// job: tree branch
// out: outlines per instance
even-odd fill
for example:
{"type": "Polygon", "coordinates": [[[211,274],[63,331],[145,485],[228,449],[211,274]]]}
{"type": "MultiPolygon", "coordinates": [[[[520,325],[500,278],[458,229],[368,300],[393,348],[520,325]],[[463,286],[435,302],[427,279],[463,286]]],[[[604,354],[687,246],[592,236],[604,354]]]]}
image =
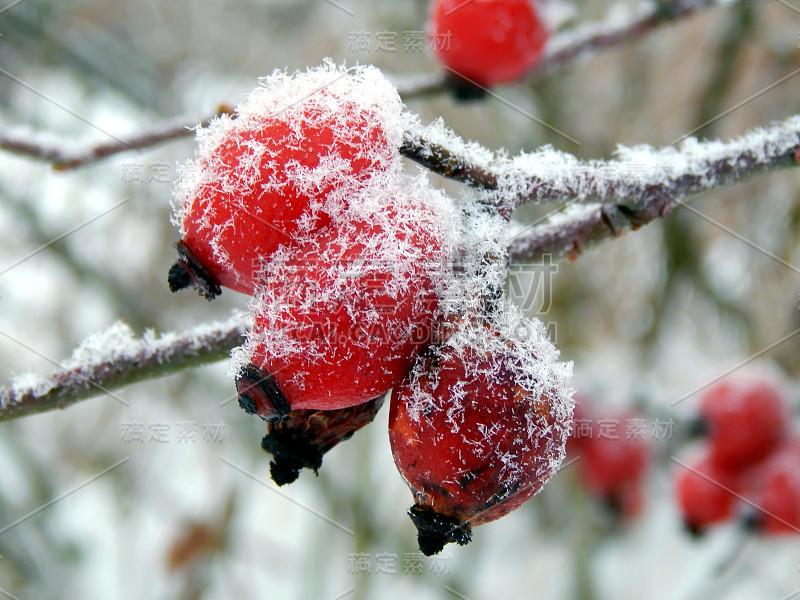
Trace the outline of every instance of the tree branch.
{"type": "Polygon", "coordinates": [[[237,316],[225,322],[208,324],[184,333],[165,333],[158,337],[152,332],[146,332],[142,338],[136,339],[126,325],[118,323],[108,330],[89,338],[81,344],[70,359],[49,376],[43,377],[29,374],[17,377],[10,387],[0,389],[0,422],[24,416],[65,408],[82,400],[105,393],[121,401],[111,390],[148,379],[162,377],[184,369],[218,361],[229,357],[231,349],[242,344],[246,329],[244,317],[237,316]]]}
{"type": "Polygon", "coordinates": [[[602,21],[580,25],[557,35],[548,44],[544,57],[528,74],[528,79],[538,78],[560,67],[601,50],[607,49],[641,37],[662,26],[693,15],[696,11],[724,4],[719,0],[662,0],[654,2],[643,2],[629,10],[628,14],[620,14],[618,6],[602,21]]]}
{"type": "MultiPolygon", "coordinates": [[[[602,22],[588,23],[559,34],[552,39],[541,62],[529,74],[527,79],[534,79],[599,50],[609,48],[642,36],[662,25],[689,16],[697,10],[721,4],[721,0],[680,0],[670,3],[665,0],[661,2],[643,2],[622,19],[618,13],[612,14],[602,22]]],[[[191,135],[198,123],[205,126],[213,116],[201,119],[179,118],[158,124],[124,141],[120,139],[81,147],[70,147],[65,144],[41,140],[0,128],[0,149],[51,163],[56,170],[65,171],[82,167],[122,152],[148,148],[167,141],[191,135]]],[[[429,96],[447,92],[450,86],[446,72],[432,75],[419,75],[395,80],[398,91],[404,100],[429,96]]],[[[216,114],[233,113],[229,106],[221,105],[216,114]]]]}
{"type": "Polygon", "coordinates": [[[509,262],[519,264],[531,261],[536,262],[546,255],[557,261],[565,259],[574,260],[586,250],[612,238],[619,237],[632,230],[636,230],[658,218],[665,216],[681,204],[670,197],[655,195],[641,208],[632,210],[623,206],[580,206],[578,210],[561,213],[551,221],[532,227],[512,237],[509,247],[509,262]]]}
{"type": "MultiPolygon", "coordinates": [[[[793,116],[782,123],[766,129],[758,129],[728,143],[687,141],[679,148],[668,147],[657,151],[647,148],[633,148],[630,152],[641,152],[643,170],[627,180],[594,177],[580,165],[575,178],[575,195],[567,210],[545,223],[531,227],[528,231],[515,235],[509,246],[510,261],[538,260],[546,253],[557,260],[563,258],[574,259],[585,250],[609,239],[639,228],[667,214],[681,204],[684,198],[703,192],[739,183],[755,176],[785,168],[797,166],[800,149],[800,116],[793,116]],[[572,206],[587,199],[605,201],[606,205],[572,206]]],[[[535,196],[537,185],[545,196],[558,187],[549,181],[532,180],[529,188],[535,196]]],[[[621,165],[605,164],[608,171],[618,173],[621,165]]]]}
{"type": "MultiPolygon", "coordinates": [[[[546,148],[535,153],[511,158],[495,154],[475,144],[463,143],[438,122],[428,130],[431,138],[410,134],[403,151],[437,172],[491,192],[499,211],[527,202],[554,202],[568,198],[572,208],[514,238],[509,247],[510,260],[520,262],[548,254],[557,258],[574,258],[587,248],[640,227],[671,212],[683,197],[739,182],[759,174],[796,165],[796,154],[800,148],[800,115],[770,128],[758,129],[730,142],[700,142],[689,138],[677,148],[669,147],[659,150],[642,146],[619,150],[620,158],[612,161],[581,161],[571,155],[546,148]]],[[[0,421],[68,406],[78,401],[132,383],[225,358],[233,347],[240,344],[245,330],[240,318],[233,322],[203,328],[183,335],[167,334],[157,339],[151,334],[137,341],[124,324],[111,329],[113,343],[101,344],[103,336],[91,338],[78,349],[69,364],[45,379],[19,378],[12,387],[0,390],[0,421]]]]}
{"type": "Polygon", "coordinates": [[[651,198],[679,198],[734,184],[764,173],[797,165],[795,154],[800,148],[800,114],[767,128],[759,128],[729,142],[709,141],[701,142],[688,137],[678,145],[656,149],[642,145],[630,148],[620,147],[617,152],[618,158],[606,161],[597,160],[585,161],[547,146],[533,153],[524,153],[510,158],[502,153],[494,153],[474,143],[465,143],[438,121],[427,127],[420,127],[416,121],[411,122],[402,150],[405,155],[440,175],[457,180],[476,188],[495,192],[499,206],[514,207],[530,203],[611,204],[647,210],[651,198]]]}
{"type": "Polygon", "coordinates": [[[225,105],[221,105],[213,116],[202,119],[175,118],[155,125],[151,128],[125,140],[118,139],[82,147],[71,147],[63,143],[56,143],[36,140],[8,130],[0,129],[0,148],[18,154],[50,162],[55,170],[66,171],[85,166],[122,152],[146,149],[167,141],[192,135],[197,126],[206,126],[213,117],[222,114],[232,114],[233,109],[225,105]]]}

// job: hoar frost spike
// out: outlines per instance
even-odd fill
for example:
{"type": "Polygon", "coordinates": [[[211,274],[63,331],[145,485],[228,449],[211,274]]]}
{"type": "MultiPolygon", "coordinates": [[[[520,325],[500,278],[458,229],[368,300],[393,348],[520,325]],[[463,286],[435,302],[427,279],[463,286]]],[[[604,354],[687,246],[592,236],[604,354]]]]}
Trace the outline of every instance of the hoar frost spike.
{"type": "Polygon", "coordinates": [[[220,115],[208,127],[198,129],[196,157],[181,168],[180,177],[173,194],[174,220],[181,232],[178,261],[169,272],[169,285],[173,291],[192,285],[209,299],[219,292],[219,285],[253,295],[264,263],[280,246],[290,246],[326,227],[334,216],[346,208],[353,194],[372,180],[397,174],[402,166],[398,149],[402,140],[401,101],[394,87],[373,67],[343,68],[327,63],[320,67],[291,75],[278,72],[264,79],[236,110],[236,116],[220,115]]]}
{"type": "Polygon", "coordinates": [[[556,362],[558,352],[548,340],[541,322],[527,319],[509,302],[501,299],[491,312],[483,317],[455,316],[444,322],[435,342],[419,357],[408,377],[392,393],[389,429],[391,446],[396,465],[413,493],[415,503],[408,513],[418,530],[419,547],[426,556],[439,552],[446,543],[467,544],[473,527],[503,517],[538,492],[561,465],[571,425],[573,404],[568,382],[572,365],[556,362]]]}

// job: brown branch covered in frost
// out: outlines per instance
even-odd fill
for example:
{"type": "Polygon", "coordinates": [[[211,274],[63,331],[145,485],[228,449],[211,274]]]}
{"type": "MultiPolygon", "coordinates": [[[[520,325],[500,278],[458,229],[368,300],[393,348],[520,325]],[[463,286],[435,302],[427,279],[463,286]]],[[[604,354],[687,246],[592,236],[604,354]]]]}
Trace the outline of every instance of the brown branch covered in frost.
{"type": "Polygon", "coordinates": [[[619,237],[632,230],[636,230],[660,217],[664,217],[681,204],[668,196],[654,195],[642,207],[634,209],[615,205],[587,207],[583,206],[574,212],[561,214],[553,221],[528,228],[512,237],[509,246],[509,261],[516,264],[539,261],[546,255],[557,261],[564,259],[573,260],[586,250],[612,238],[619,237]]]}
{"type": "MultiPolygon", "coordinates": [[[[510,158],[496,155],[475,144],[464,143],[439,124],[426,128],[412,127],[404,151],[437,172],[484,189],[500,211],[508,211],[525,202],[568,201],[573,207],[515,237],[509,247],[511,261],[520,262],[548,254],[557,258],[574,257],[587,248],[640,227],[670,212],[687,196],[739,182],[751,177],[797,164],[796,154],[800,148],[800,115],[769,128],[757,129],[731,142],[686,140],[679,146],[657,150],[643,146],[619,149],[617,159],[610,161],[580,161],[574,156],[548,148],[510,158]]],[[[146,336],[136,341],[124,325],[84,342],[69,363],[47,378],[20,377],[10,388],[0,389],[0,421],[64,407],[83,399],[132,383],[225,358],[231,349],[241,343],[245,329],[241,321],[203,328],[185,335],[146,336]]]]}
{"type": "Polygon", "coordinates": [[[614,7],[614,11],[605,21],[585,24],[566,31],[554,37],[548,45],[544,57],[528,74],[529,79],[541,76],[585,56],[591,55],[597,51],[614,47],[641,37],[662,26],[690,16],[699,10],[722,4],[719,0],[662,0],[657,2],[645,2],[631,9],[624,15],[617,14],[619,6],[614,7]]]}
{"type": "Polygon", "coordinates": [[[759,129],[728,143],[691,141],[685,151],[669,147],[663,150],[640,149],[646,166],[640,180],[623,182],[612,179],[601,183],[599,177],[588,181],[589,192],[583,198],[603,200],[611,203],[578,206],[573,202],[563,211],[544,223],[533,226],[514,236],[509,246],[510,260],[520,262],[537,259],[547,254],[557,259],[566,258],[573,259],[585,250],[605,241],[641,227],[671,212],[689,196],[742,182],[755,176],[798,165],[797,154],[800,150],[800,116],[795,116],[769,129],[759,129]]]}
{"type": "Polygon", "coordinates": [[[147,149],[164,142],[192,135],[198,124],[205,127],[213,116],[232,113],[232,108],[222,104],[215,115],[203,119],[177,118],[159,123],[133,136],[115,137],[100,143],[77,146],[72,146],[65,143],[41,140],[9,130],[0,129],[0,148],[13,153],[49,162],[55,170],[66,171],[86,166],[122,152],[147,149]]]}
{"type": "MultiPolygon", "coordinates": [[[[643,3],[622,17],[614,13],[603,22],[585,24],[557,35],[552,39],[541,62],[529,74],[529,80],[541,76],[596,51],[612,47],[647,34],[662,25],[689,16],[697,10],[720,4],[720,0],[662,0],[661,2],[643,3]]],[[[86,166],[122,152],[149,148],[161,143],[191,135],[198,123],[205,125],[213,116],[201,119],[179,118],[158,124],[126,139],[115,137],[106,142],[77,146],[37,139],[29,134],[22,134],[0,128],[0,149],[51,163],[56,170],[69,170],[86,166]]],[[[445,93],[450,88],[447,74],[409,76],[396,81],[398,91],[404,100],[445,93]]],[[[221,104],[216,114],[232,113],[232,108],[221,104]]]]}
{"type": "Polygon", "coordinates": [[[38,413],[65,408],[87,398],[107,394],[124,403],[112,390],[148,379],[162,377],[184,369],[218,361],[229,357],[231,349],[242,344],[246,330],[245,321],[242,317],[235,317],[225,322],[208,324],[185,333],[167,333],[157,337],[151,331],[137,340],[126,325],[119,323],[106,331],[91,337],[80,345],[71,358],[50,375],[44,376],[28,374],[17,377],[8,388],[0,388],[0,422],[38,413]]]}
{"type": "Polygon", "coordinates": [[[677,145],[657,149],[647,146],[619,147],[616,159],[585,161],[547,146],[532,153],[525,153],[512,157],[490,151],[474,143],[466,143],[438,122],[425,128],[411,122],[403,153],[434,172],[480,189],[492,191],[498,205],[512,208],[529,203],[553,203],[621,205],[631,210],[646,210],[653,198],[680,198],[738,183],[760,174],[797,165],[795,154],[800,148],[800,114],[770,127],[755,129],[738,138],[727,142],[686,139],[677,145]]]}

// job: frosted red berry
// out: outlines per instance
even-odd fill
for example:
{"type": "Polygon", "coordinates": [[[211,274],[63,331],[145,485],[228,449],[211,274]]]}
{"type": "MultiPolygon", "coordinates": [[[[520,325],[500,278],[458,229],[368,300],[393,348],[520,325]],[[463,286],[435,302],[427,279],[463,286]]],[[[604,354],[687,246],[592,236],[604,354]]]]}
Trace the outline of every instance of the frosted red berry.
{"type": "Polygon", "coordinates": [[[768,535],[800,534],[800,440],[794,440],[777,451],[762,464],[756,467],[755,472],[751,478],[751,485],[747,495],[752,504],[747,507],[749,525],[759,532],[768,535]]]}
{"type": "MultiPolygon", "coordinates": [[[[375,68],[345,70],[328,66],[291,76],[278,74],[266,79],[237,110],[237,117],[222,115],[207,128],[199,130],[196,160],[185,166],[175,193],[176,213],[185,246],[217,285],[252,295],[264,263],[281,245],[289,245],[325,227],[334,215],[345,208],[351,195],[373,177],[387,175],[399,169],[400,102],[394,89],[375,68]]],[[[193,275],[191,267],[181,260],[170,274],[170,287],[174,290],[188,282],[181,269],[193,275]]]]}
{"type": "Polygon", "coordinates": [[[432,7],[429,27],[432,46],[437,57],[452,73],[454,77],[469,80],[486,87],[516,81],[540,61],[549,32],[532,0],[475,0],[468,2],[461,0],[436,0],[432,7]]]}
{"type": "Polygon", "coordinates": [[[439,552],[446,543],[467,544],[473,527],[502,517],[537,493],[562,463],[572,415],[571,392],[565,389],[563,364],[552,362],[553,355],[543,332],[520,318],[510,316],[510,309],[503,323],[480,324],[465,320],[447,323],[444,327],[455,329],[421,355],[410,375],[392,393],[389,424],[390,441],[396,465],[414,495],[414,506],[408,511],[418,530],[419,547],[426,556],[439,552]]]}
{"type": "Polygon", "coordinates": [[[254,301],[255,323],[241,357],[242,364],[268,372],[287,403],[284,408],[273,403],[274,416],[279,418],[286,409],[338,409],[363,403],[384,393],[398,383],[409,370],[418,351],[429,342],[437,311],[440,282],[449,268],[447,235],[440,215],[418,200],[397,198],[389,205],[330,227],[273,260],[265,269],[265,285],[254,301]]]}
{"type": "Polygon", "coordinates": [[[702,533],[711,527],[729,520],[733,515],[739,503],[739,495],[742,491],[742,473],[722,466],[714,461],[708,449],[704,447],[694,456],[675,467],[674,480],[674,493],[682,519],[688,530],[694,534],[702,533]]]}
{"type": "Polygon", "coordinates": [[[719,464],[731,468],[742,468],[762,460],[777,448],[785,438],[787,418],[785,395],[780,381],[772,373],[759,369],[737,371],[714,384],[701,396],[700,414],[710,447],[711,458],[719,464]]]}

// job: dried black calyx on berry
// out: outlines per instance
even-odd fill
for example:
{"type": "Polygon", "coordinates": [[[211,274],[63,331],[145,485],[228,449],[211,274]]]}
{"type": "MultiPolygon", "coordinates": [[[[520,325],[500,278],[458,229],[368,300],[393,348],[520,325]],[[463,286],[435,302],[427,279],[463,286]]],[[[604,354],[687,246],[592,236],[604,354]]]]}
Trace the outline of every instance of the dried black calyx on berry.
{"type": "Polygon", "coordinates": [[[697,540],[701,539],[705,536],[706,530],[701,526],[691,523],[685,520],[682,525],[684,530],[693,538],[697,540]]]}
{"type": "Polygon", "coordinates": [[[287,400],[273,376],[265,371],[249,363],[241,369],[236,379],[239,406],[249,414],[256,414],[266,421],[285,418],[291,411],[287,400]]]}
{"type": "Polygon", "coordinates": [[[279,421],[271,425],[271,431],[262,439],[261,448],[274,456],[270,464],[270,472],[272,480],[279,486],[294,482],[298,477],[301,469],[306,468],[313,470],[316,474],[322,463],[322,451],[306,434],[307,430],[302,427],[302,418],[290,416],[284,421],[279,421]]]}
{"type": "Polygon", "coordinates": [[[341,409],[329,410],[298,410],[292,411],[282,418],[268,421],[268,432],[261,442],[262,449],[274,456],[270,464],[271,477],[276,484],[283,485],[294,482],[303,468],[312,469],[316,474],[322,463],[323,455],[339,443],[351,437],[353,433],[373,420],[383,403],[384,395],[365,403],[341,409]]]}
{"type": "Polygon", "coordinates": [[[456,543],[460,545],[465,545],[471,541],[471,529],[468,523],[463,521],[456,517],[451,517],[437,513],[429,507],[414,505],[407,512],[418,531],[418,542],[420,550],[425,556],[431,556],[440,552],[447,543],[456,543]]]}
{"type": "Polygon", "coordinates": [[[199,294],[210,301],[222,293],[218,283],[202,263],[197,258],[189,247],[184,241],[180,239],[175,246],[178,252],[178,260],[170,268],[167,279],[170,291],[174,293],[191,286],[197,290],[199,294]]]}

